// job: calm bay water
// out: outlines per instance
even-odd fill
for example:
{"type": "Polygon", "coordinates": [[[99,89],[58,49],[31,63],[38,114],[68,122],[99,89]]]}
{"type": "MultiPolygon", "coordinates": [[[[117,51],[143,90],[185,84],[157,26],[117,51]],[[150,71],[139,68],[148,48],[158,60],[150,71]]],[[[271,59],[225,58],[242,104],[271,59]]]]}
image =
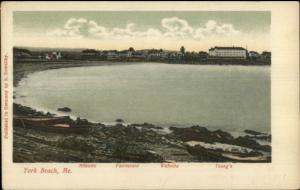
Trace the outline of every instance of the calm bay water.
{"type": "Polygon", "coordinates": [[[177,65],[153,63],[138,63],[140,64],[69,68],[52,70],[34,73],[23,79],[15,90],[16,94],[15,102],[55,113],[58,107],[70,107],[73,115],[99,122],[114,122],[118,117],[129,123],[142,123],[146,122],[166,126],[173,126],[184,127],[194,125],[199,125],[214,129],[222,129],[232,131],[241,131],[245,129],[250,129],[265,132],[270,132],[270,67],[260,66],[213,66],[191,65],[177,65]]]}

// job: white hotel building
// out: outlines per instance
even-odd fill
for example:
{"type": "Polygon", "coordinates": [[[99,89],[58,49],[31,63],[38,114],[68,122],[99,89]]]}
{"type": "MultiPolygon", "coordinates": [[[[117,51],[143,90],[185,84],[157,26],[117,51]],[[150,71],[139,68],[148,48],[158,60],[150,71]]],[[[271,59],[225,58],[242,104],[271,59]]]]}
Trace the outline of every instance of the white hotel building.
{"type": "Polygon", "coordinates": [[[209,56],[212,58],[231,58],[246,59],[247,57],[247,50],[241,47],[214,47],[209,49],[209,56]]]}

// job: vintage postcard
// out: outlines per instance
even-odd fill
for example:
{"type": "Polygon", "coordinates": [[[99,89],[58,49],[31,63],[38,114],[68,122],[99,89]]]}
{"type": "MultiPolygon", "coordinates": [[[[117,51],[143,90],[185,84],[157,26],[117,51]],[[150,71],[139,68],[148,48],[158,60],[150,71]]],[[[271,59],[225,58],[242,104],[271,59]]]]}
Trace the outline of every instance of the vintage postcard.
{"type": "Polygon", "coordinates": [[[222,2],[217,3],[203,2],[3,2],[1,6],[1,33],[2,155],[3,189],[216,189],[299,188],[299,12],[299,4],[295,2],[222,2]]]}

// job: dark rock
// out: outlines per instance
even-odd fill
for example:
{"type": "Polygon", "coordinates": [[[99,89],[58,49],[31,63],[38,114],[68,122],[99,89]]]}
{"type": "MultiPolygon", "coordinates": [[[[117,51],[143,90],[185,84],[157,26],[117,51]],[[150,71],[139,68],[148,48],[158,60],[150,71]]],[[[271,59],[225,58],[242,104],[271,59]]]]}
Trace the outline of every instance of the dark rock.
{"type": "Polygon", "coordinates": [[[46,116],[54,116],[54,114],[51,114],[49,111],[48,113],[47,111],[46,116]]]}
{"type": "Polygon", "coordinates": [[[222,156],[222,154],[218,152],[209,150],[202,147],[198,145],[196,146],[187,146],[187,149],[189,153],[197,157],[197,160],[201,162],[223,162],[230,161],[230,160],[222,156]]]}
{"type": "Polygon", "coordinates": [[[146,150],[142,147],[135,144],[133,144],[126,142],[122,142],[118,141],[114,148],[113,155],[114,156],[122,161],[137,162],[163,162],[164,160],[161,156],[157,154],[153,151],[150,151],[146,150]]]}
{"type": "Polygon", "coordinates": [[[269,142],[271,142],[271,135],[266,135],[252,136],[247,135],[244,137],[256,140],[261,140],[269,142]]]}
{"type": "Polygon", "coordinates": [[[39,116],[43,116],[43,113],[42,112],[38,112],[35,110],[29,107],[20,105],[20,104],[13,103],[13,111],[15,115],[19,115],[28,116],[32,115],[39,116]]]}
{"type": "Polygon", "coordinates": [[[221,139],[222,139],[222,141],[226,142],[231,141],[235,138],[230,134],[221,130],[217,130],[213,132],[218,137],[221,139]]]}
{"type": "Polygon", "coordinates": [[[88,120],[86,119],[82,119],[79,117],[77,117],[76,120],[76,124],[81,126],[84,125],[89,125],[90,124],[88,120]]]}
{"type": "Polygon", "coordinates": [[[124,127],[125,126],[121,123],[118,123],[114,126],[120,127],[124,127]]]}
{"type": "Polygon", "coordinates": [[[261,145],[254,140],[250,139],[252,138],[242,137],[237,137],[233,142],[232,144],[238,145],[239,146],[251,148],[256,150],[260,150],[269,152],[271,151],[271,147],[268,145],[261,145]]]}
{"type": "Polygon", "coordinates": [[[140,127],[148,128],[151,129],[149,128],[158,129],[163,129],[163,127],[152,125],[154,124],[150,124],[145,122],[146,123],[140,124],[131,124],[131,126],[140,127]]]}
{"type": "Polygon", "coordinates": [[[251,130],[246,129],[245,131],[244,129],[244,132],[249,134],[252,135],[256,135],[254,136],[259,135],[265,135],[267,134],[263,133],[251,130]]]}
{"type": "Polygon", "coordinates": [[[212,143],[217,142],[229,144],[236,145],[244,147],[251,148],[255,150],[260,150],[269,152],[271,151],[271,147],[267,145],[261,145],[250,137],[239,137],[235,139],[232,135],[228,133],[221,130],[217,130],[213,132],[212,132],[208,130],[204,127],[197,126],[193,126],[189,128],[180,128],[170,127],[170,128],[173,132],[173,134],[176,138],[181,140],[185,142],[188,141],[200,141],[208,143],[212,143]]]}
{"type": "Polygon", "coordinates": [[[58,142],[57,146],[67,149],[75,150],[79,150],[85,152],[91,152],[95,150],[96,149],[96,145],[89,139],[84,138],[82,137],[70,136],[68,137],[67,137],[58,142]]]}
{"type": "Polygon", "coordinates": [[[71,112],[72,110],[71,109],[67,107],[62,107],[64,108],[60,108],[56,109],[59,111],[66,112],[71,112]]]}
{"type": "Polygon", "coordinates": [[[172,130],[174,135],[178,138],[183,141],[192,141],[192,140],[196,141],[200,141],[209,143],[218,142],[227,143],[233,140],[234,138],[230,134],[223,131],[219,130],[212,132],[208,130],[204,127],[196,126],[191,126],[193,127],[186,128],[182,128],[170,127],[170,130],[172,130]]]}
{"type": "Polygon", "coordinates": [[[116,119],[116,122],[121,123],[125,122],[123,121],[125,120],[118,118],[120,119],[116,119]]]}

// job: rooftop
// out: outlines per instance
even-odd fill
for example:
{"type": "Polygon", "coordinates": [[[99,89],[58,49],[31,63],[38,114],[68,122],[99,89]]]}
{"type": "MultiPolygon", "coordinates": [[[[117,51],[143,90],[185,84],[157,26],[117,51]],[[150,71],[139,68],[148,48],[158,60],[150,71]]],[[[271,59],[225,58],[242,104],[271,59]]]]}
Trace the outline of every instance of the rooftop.
{"type": "Polygon", "coordinates": [[[215,46],[214,48],[210,48],[209,50],[220,49],[230,49],[241,50],[245,50],[245,48],[241,47],[234,47],[236,46],[229,47],[225,47],[215,46]]]}
{"type": "Polygon", "coordinates": [[[92,49],[85,49],[87,50],[83,50],[82,53],[98,53],[99,51],[92,49]]]}

